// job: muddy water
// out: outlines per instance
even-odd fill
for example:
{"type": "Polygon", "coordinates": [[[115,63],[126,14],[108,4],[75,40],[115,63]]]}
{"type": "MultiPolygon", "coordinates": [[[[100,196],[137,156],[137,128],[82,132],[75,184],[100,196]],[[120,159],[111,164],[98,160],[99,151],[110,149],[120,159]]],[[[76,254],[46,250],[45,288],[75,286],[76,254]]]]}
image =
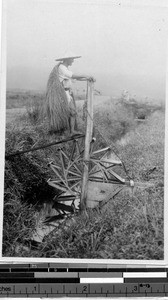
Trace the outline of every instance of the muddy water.
{"type": "MultiPolygon", "coordinates": [[[[54,203],[46,203],[48,202],[44,203],[42,209],[38,212],[37,213],[36,220],[37,220],[36,224],[36,228],[34,232],[33,231],[32,240],[33,240],[37,242],[42,242],[45,237],[46,236],[55,229],[59,227],[59,225],[65,222],[66,218],[58,221],[52,221],[47,224],[44,223],[47,217],[51,217],[58,216],[58,212],[54,209],[52,208],[52,204],[54,203]]],[[[75,208],[77,210],[79,209],[80,199],[78,198],[76,198],[74,202],[75,208]]],[[[72,206],[72,201],[66,201],[66,205],[72,206]]],[[[67,216],[71,214],[69,213],[68,213],[67,216]]],[[[63,203],[65,202],[60,202],[63,203]]]]}

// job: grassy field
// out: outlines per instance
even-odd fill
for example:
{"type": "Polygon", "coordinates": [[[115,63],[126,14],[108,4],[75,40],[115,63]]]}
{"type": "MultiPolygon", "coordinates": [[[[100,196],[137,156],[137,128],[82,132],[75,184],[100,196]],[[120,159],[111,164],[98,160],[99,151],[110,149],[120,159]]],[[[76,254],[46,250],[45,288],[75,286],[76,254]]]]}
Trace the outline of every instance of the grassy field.
{"type": "MultiPolygon", "coordinates": [[[[40,244],[32,245],[31,238],[36,225],[37,213],[45,202],[50,202],[57,192],[47,184],[47,179],[53,176],[47,164],[52,160],[57,161],[56,148],[52,147],[32,152],[6,160],[5,169],[4,210],[3,243],[3,256],[70,258],[132,259],[163,259],[164,255],[163,213],[164,207],[164,106],[134,102],[127,103],[122,99],[114,99],[98,97],[94,104],[94,129],[97,140],[95,147],[99,148],[110,145],[125,164],[127,174],[120,170],[122,176],[127,178],[131,177],[135,182],[149,184],[137,186],[133,194],[131,189],[125,189],[101,209],[88,210],[87,214],[75,215],[68,219],[46,237],[40,244]]],[[[50,135],[47,130],[47,122],[38,118],[43,95],[25,96],[25,101],[20,101],[21,95],[13,99],[8,94],[7,103],[7,114],[10,109],[18,109],[23,108],[21,115],[16,117],[7,118],[6,135],[6,154],[51,142],[68,136],[68,132],[50,135]]],[[[78,108],[80,127],[83,131],[84,122],[82,118],[82,100],[78,108]]],[[[66,144],[66,150],[70,151],[70,147],[66,144]]]]}

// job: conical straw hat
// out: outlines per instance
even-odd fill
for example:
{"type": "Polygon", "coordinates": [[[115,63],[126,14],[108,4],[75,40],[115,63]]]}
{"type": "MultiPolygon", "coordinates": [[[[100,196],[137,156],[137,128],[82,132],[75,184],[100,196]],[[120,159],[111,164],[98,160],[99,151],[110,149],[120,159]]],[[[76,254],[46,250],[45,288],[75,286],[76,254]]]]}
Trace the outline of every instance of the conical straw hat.
{"type": "Polygon", "coordinates": [[[76,59],[81,57],[82,56],[78,56],[71,52],[66,52],[63,57],[56,59],[56,61],[62,61],[69,58],[76,59]]]}

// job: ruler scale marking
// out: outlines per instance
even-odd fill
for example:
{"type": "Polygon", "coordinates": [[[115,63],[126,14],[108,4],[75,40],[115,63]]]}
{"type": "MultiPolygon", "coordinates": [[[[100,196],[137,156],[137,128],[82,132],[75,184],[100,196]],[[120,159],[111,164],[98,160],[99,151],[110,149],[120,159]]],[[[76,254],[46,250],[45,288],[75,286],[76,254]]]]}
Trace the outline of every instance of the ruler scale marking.
{"type": "Polygon", "coordinates": [[[131,265],[127,266],[96,264],[82,264],[48,263],[26,264],[17,263],[9,264],[2,263],[4,264],[0,264],[0,297],[8,296],[17,297],[25,296],[30,297],[62,297],[66,296],[75,297],[125,297],[154,296],[152,297],[164,296],[168,296],[168,275],[167,277],[168,268],[159,266],[152,267],[150,266],[145,268],[145,265],[139,267],[131,265]]]}

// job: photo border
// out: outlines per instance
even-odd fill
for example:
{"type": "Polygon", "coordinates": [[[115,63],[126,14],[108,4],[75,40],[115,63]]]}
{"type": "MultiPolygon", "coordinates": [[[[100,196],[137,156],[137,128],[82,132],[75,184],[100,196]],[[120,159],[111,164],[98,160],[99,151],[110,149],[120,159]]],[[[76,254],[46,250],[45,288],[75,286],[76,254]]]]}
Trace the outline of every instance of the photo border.
{"type": "MultiPolygon", "coordinates": [[[[1,92],[0,111],[0,118],[1,122],[0,133],[1,138],[0,149],[0,168],[1,172],[0,197],[0,263],[12,262],[21,263],[52,263],[50,262],[59,263],[74,263],[78,264],[85,263],[103,265],[118,265],[122,266],[129,265],[136,267],[136,266],[145,265],[146,267],[150,267],[159,266],[163,267],[168,264],[168,202],[167,204],[168,196],[168,156],[165,154],[168,153],[168,108],[167,110],[168,102],[168,50],[167,53],[167,60],[166,83],[166,97],[165,101],[166,105],[165,120],[165,152],[164,169],[165,173],[164,178],[165,187],[164,194],[164,260],[140,260],[108,259],[83,259],[53,258],[47,258],[13,257],[3,257],[2,254],[3,223],[3,202],[4,180],[5,151],[5,133],[6,121],[5,123],[6,102],[5,97],[6,99],[6,5],[5,0],[2,3],[2,28],[1,33],[2,37],[1,54],[1,92]]],[[[126,0],[120,1],[121,5],[126,0]]],[[[149,0],[144,1],[150,3],[152,2],[149,0]]],[[[168,49],[168,40],[167,42],[167,51],[168,49]]],[[[132,2],[128,0],[128,4],[132,2]]],[[[160,7],[160,4],[157,5],[160,7]]],[[[168,6],[165,7],[168,9],[168,6]]]]}

